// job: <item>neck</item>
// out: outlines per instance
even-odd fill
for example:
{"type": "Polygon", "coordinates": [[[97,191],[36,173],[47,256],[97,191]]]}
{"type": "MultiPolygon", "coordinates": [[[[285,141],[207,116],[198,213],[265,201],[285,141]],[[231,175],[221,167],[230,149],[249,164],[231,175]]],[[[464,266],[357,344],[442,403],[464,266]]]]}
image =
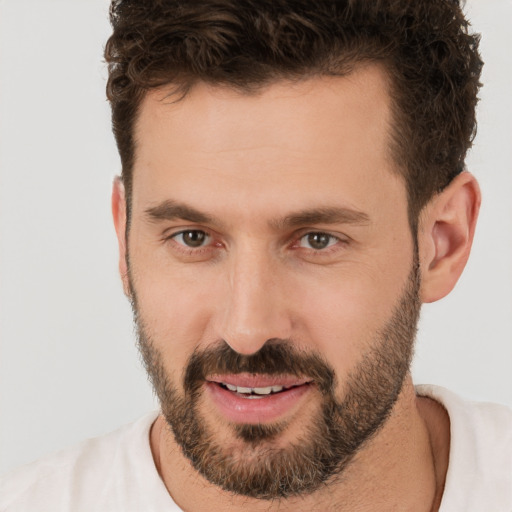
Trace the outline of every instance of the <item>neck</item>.
{"type": "Polygon", "coordinates": [[[417,398],[410,377],[406,382],[392,413],[382,428],[358,453],[338,478],[310,495],[285,500],[267,501],[232,495],[211,484],[198,474],[183,455],[161,416],[156,421],[151,430],[151,446],[156,465],[162,479],[174,500],[182,509],[187,511],[202,510],[230,511],[241,510],[245,512],[270,511],[286,512],[339,510],[354,511],[398,511],[431,512],[439,510],[448,463],[449,433],[449,421],[446,411],[437,403],[427,398],[417,398]]]}

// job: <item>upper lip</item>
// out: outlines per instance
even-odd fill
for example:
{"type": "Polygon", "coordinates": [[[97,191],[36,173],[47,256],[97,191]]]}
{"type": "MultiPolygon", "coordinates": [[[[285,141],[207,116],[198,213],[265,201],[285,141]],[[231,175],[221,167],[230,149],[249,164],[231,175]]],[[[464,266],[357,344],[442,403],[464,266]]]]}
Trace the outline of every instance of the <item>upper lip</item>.
{"type": "Polygon", "coordinates": [[[273,386],[280,386],[288,388],[305,384],[311,382],[311,379],[306,377],[299,377],[291,375],[264,375],[256,374],[242,373],[240,374],[236,374],[214,375],[207,377],[206,381],[222,384],[228,384],[239,387],[252,388],[261,388],[273,386]]]}

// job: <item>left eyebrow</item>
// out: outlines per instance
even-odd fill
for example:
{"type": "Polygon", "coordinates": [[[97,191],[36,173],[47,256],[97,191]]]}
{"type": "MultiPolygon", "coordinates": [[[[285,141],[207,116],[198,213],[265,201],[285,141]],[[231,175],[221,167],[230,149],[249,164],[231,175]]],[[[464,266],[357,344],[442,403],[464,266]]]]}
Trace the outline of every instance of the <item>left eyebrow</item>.
{"type": "Polygon", "coordinates": [[[370,218],[366,213],[348,208],[332,207],[317,208],[299,211],[285,216],[281,219],[274,220],[270,222],[271,227],[277,230],[289,229],[307,225],[322,224],[341,224],[364,225],[370,224],[370,218]]]}

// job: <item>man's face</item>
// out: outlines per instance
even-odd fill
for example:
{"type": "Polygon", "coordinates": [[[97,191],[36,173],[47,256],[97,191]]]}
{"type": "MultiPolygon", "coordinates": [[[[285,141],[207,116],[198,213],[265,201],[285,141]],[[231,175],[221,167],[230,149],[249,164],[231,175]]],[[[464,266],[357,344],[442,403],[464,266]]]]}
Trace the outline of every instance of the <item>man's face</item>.
{"type": "Polygon", "coordinates": [[[177,441],[196,469],[214,483],[237,493],[267,498],[310,492],[345,466],[386,419],[398,397],[409,363],[418,312],[418,267],[407,217],[407,199],[404,183],[394,171],[389,152],[390,101],[383,72],[378,67],[366,67],[346,77],[313,79],[299,83],[276,83],[254,96],[198,84],[184,100],[173,103],[164,90],[150,92],[143,102],[137,126],[131,224],[128,240],[129,278],[143,356],[166,416],[177,441]]]}

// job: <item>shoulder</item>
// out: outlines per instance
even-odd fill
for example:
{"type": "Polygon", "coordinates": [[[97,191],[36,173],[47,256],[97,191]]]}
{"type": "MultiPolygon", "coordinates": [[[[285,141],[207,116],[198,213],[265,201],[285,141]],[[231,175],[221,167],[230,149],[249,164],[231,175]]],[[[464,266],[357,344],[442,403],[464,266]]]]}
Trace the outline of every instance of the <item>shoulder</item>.
{"type": "MultiPolygon", "coordinates": [[[[499,443],[503,446],[508,446],[512,441],[512,409],[504,405],[493,403],[469,401],[442,387],[430,385],[416,386],[417,395],[426,396],[431,398],[442,404],[449,414],[452,434],[468,436],[479,443],[499,443]]],[[[457,443],[457,436],[451,440],[457,443]]]]}
{"type": "Polygon", "coordinates": [[[21,467],[0,478],[0,512],[50,509],[55,511],[74,510],[85,510],[96,503],[100,495],[108,487],[114,485],[119,478],[130,479],[131,475],[126,472],[126,468],[133,467],[129,459],[135,458],[140,462],[145,461],[148,465],[151,458],[149,443],[149,430],[158,413],[154,412],[107,435],[84,441],[80,444],[21,467]]]}
{"type": "Polygon", "coordinates": [[[435,386],[416,386],[417,393],[422,396],[427,396],[439,402],[447,411],[450,419],[450,440],[449,463],[441,510],[464,510],[468,511],[486,510],[507,511],[512,510],[512,409],[499,404],[468,401],[443,388],[435,386]]]}

